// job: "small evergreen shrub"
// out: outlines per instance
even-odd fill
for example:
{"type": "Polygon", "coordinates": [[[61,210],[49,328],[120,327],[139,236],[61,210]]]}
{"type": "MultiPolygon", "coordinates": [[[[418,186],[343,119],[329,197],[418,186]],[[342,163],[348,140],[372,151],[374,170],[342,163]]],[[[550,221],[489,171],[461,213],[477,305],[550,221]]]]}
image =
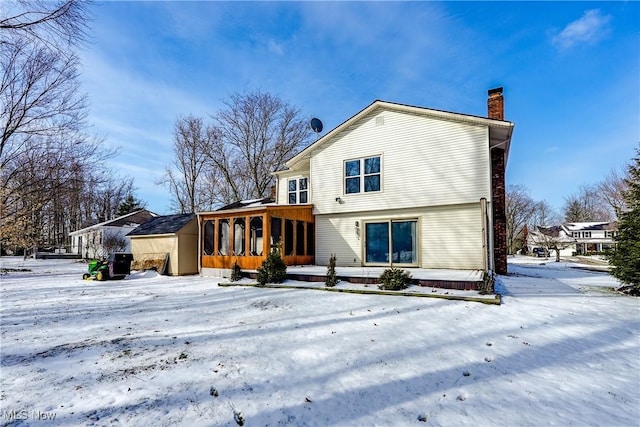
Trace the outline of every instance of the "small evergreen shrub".
{"type": "Polygon", "coordinates": [[[230,277],[230,281],[232,282],[236,282],[242,279],[241,269],[238,264],[236,259],[233,265],[230,277]]]}
{"type": "Polygon", "coordinates": [[[398,268],[392,267],[388,268],[380,275],[378,288],[384,290],[401,290],[407,288],[410,282],[411,278],[411,274],[405,270],[398,268]]]}
{"type": "Polygon", "coordinates": [[[286,279],[286,266],[278,249],[272,249],[262,264],[257,270],[257,281],[259,285],[263,286],[267,283],[280,283],[286,279]]]}
{"type": "Polygon", "coordinates": [[[327,272],[326,276],[325,285],[328,287],[335,287],[338,282],[336,271],[335,269],[336,265],[336,255],[332,254],[329,260],[329,264],[327,268],[327,272]]]}

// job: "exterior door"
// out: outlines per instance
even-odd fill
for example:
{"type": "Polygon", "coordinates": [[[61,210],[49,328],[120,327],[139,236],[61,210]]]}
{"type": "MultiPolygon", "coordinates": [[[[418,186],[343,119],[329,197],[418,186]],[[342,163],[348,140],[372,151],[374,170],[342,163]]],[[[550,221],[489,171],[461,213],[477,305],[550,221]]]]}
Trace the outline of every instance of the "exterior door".
{"type": "Polygon", "coordinates": [[[366,222],[364,226],[365,235],[364,250],[364,256],[365,264],[376,265],[388,265],[395,264],[411,266],[418,266],[418,247],[417,220],[388,220],[384,221],[366,222]]]}

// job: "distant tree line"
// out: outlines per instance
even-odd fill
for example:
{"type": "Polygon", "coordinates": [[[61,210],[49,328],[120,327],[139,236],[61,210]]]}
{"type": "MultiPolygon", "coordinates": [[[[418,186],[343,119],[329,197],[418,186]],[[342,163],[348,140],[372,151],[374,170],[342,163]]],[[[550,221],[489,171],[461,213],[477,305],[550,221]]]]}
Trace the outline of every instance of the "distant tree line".
{"type": "Polygon", "coordinates": [[[116,176],[104,163],[116,154],[115,150],[105,149],[103,141],[87,133],[87,103],[79,83],[79,60],[75,51],[85,41],[88,21],[88,2],[76,0],[54,1],[5,1],[0,8],[0,162],[0,247],[1,251],[49,246],[63,246],[67,241],[69,232],[95,221],[114,217],[123,204],[133,193],[133,180],[116,176]]]}
{"type": "Polygon", "coordinates": [[[235,201],[268,197],[275,180],[270,173],[284,167],[284,163],[310,142],[311,129],[299,110],[276,96],[259,90],[241,94],[234,94],[224,103],[225,108],[209,116],[208,122],[203,117],[188,116],[176,118],[173,135],[174,157],[173,163],[167,166],[163,179],[159,182],[168,188],[174,210],[184,213],[210,210],[235,201]]]}
{"type": "Polygon", "coordinates": [[[621,215],[629,209],[629,205],[624,195],[628,188],[629,173],[614,168],[601,182],[591,185],[583,185],[574,193],[565,198],[562,214],[557,212],[545,200],[537,201],[532,198],[524,185],[508,185],[506,195],[507,237],[508,254],[513,254],[520,250],[526,249],[526,238],[527,230],[535,226],[549,226],[558,225],[563,222],[609,222],[619,219],[621,215]]]}

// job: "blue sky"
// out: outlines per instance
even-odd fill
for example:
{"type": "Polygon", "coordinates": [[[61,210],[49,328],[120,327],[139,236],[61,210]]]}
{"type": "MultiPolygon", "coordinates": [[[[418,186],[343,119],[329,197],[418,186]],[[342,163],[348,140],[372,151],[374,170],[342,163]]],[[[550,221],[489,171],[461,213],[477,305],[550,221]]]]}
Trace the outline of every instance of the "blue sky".
{"type": "Polygon", "coordinates": [[[507,168],[507,184],[524,184],[534,200],[545,200],[560,212],[566,198],[582,185],[598,183],[614,168],[622,167],[631,160],[640,142],[640,2],[300,2],[104,2],[92,6],[91,41],[82,51],[83,87],[90,99],[92,130],[122,150],[112,165],[120,175],[134,177],[138,197],[148,203],[148,208],[160,214],[171,213],[166,189],[155,184],[172,160],[172,128],[177,117],[191,114],[205,117],[220,110],[230,94],[258,89],[274,94],[302,110],[304,117],[320,117],[327,132],[377,99],[480,116],[486,115],[487,89],[504,86],[506,119],[516,123],[507,168]]]}

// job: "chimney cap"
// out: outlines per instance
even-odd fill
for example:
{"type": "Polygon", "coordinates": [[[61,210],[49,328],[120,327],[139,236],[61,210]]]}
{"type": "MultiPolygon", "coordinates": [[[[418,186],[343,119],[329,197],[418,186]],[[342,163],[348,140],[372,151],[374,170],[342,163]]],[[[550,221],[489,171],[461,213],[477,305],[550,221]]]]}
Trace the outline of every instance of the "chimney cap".
{"type": "Polygon", "coordinates": [[[503,87],[497,87],[499,88],[489,89],[488,91],[488,95],[491,96],[497,96],[502,95],[503,91],[503,87]]]}

